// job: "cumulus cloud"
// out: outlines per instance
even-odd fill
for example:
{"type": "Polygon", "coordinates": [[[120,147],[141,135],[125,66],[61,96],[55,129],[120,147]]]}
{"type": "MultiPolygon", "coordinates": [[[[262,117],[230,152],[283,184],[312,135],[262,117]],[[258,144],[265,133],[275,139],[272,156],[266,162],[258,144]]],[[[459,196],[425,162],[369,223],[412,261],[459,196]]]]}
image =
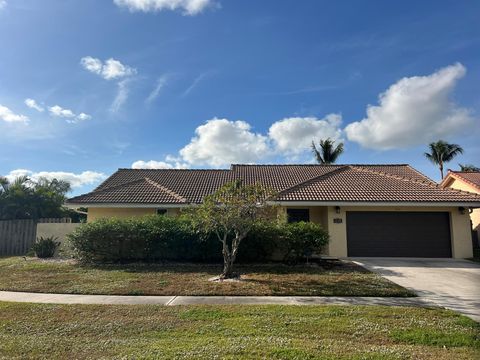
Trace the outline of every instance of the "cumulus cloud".
{"type": "Polygon", "coordinates": [[[102,173],[91,171],[85,171],[77,174],[69,172],[64,172],[60,171],[52,172],[43,171],[37,172],[25,169],[15,169],[5,176],[9,181],[13,181],[14,179],[20,176],[27,176],[33,180],[37,180],[40,178],[55,179],[68,181],[71,184],[72,188],[77,188],[85,185],[89,185],[97,183],[106,178],[106,175],[102,173]]]}
{"type": "Polygon", "coordinates": [[[188,168],[188,165],[183,163],[177,162],[173,162],[175,163],[168,162],[167,158],[166,161],[157,161],[153,160],[147,161],[139,160],[134,162],[131,166],[134,169],[183,169],[188,168]]]}
{"type": "Polygon", "coordinates": [[[65,109],[58,105],[55,105],[48,108],[51,115],[53,116],[65,118],[71,118],[75,117],[75,114],[69,109],[65,109]]]}
{"type": "Polygon", "coordinates": [[[44,110],[44,108],[37,103],[34,99],[28,98],[23,102],[25,103],[27,107],[34,109],[40,112],[43,112],[44,110]]]}
{"type": "Polygon", "coordinates": [[[83,112],[77,115],[71,110],[69,109],[65,109],[58,105],[53,105],[55,106],[48,107],[49,113],[53,116],[55,117],[66,118],[68,123],[76,123],[80,121],[83,121],[91,119],[91,116],[87,114],[83,113],[83,112]]]}
{"type": "Polygon", "coordinates": [[[215,118],[208,121],[203,125],[199,126],[195,131],[195,136],[191,139],[190,143],[180,150],[180,154],[183,160],[189,164],[217,166],[224,166],[233,163],[253,163],[258,161],[265,157],[269,152],[268,140],[265,136],[251,132],[251,127],[246,121],[233,121],[215,118]]]}
{"type": "Polygon", "coordinates": [[[470,111],[455,104],[450,97],[457,83],[466,73],[465,67],[458,63],[442,69],[428,76],[417,76],[401,79],[379,96],[379,105],[375,106],[371,105],[367,106],[367,117],[359,121],[349,124],[345,129],[348,139],[358,143],[367,148],[383,150],[413,146],[422,144],[448,136],[463,130],[473,121],[470,111]]]}
{"type": "Polygon", "coordinates": [[[321,120],[315,117],[298,117],[286,118],[272,124],[269,130],[269,136],[273,141],[278,152],[289,154],[299,154],[309,149],[313,139],[314,140],[330,138],[337,140],[341,138],[341,132],[340,127],[342,120],[341,115],[335,114],[330,114],[321,120]]]}
{"type": "Polygon", "coordinates": [[[200,13],[208,7],[212,6],[215,2],[212,0],[114,0],[114,3],[118,6],[127,8],[131,11],[156,12],[166,10],[181,10],[184,15],[196,15],[200,13]]]}
{"type": "Polygon", "coordinates": [[[81,59],[81,65],[87,70],[98,75],[107,80],[117,79],[127,77],[135,74],[137,70],[121,63],[120,61],[110,58],[103,62],[100,59],[91,57],[92,56],[86,56],[81,59]]]}
{"type": "Polygon", "coordinates": [[[20,122],[25,123],[29,121],[28,117],[23,115],[14,113],[14,112],[7,107],[0,104],[0,120],[11,123],[16,122],[20,122]]]}

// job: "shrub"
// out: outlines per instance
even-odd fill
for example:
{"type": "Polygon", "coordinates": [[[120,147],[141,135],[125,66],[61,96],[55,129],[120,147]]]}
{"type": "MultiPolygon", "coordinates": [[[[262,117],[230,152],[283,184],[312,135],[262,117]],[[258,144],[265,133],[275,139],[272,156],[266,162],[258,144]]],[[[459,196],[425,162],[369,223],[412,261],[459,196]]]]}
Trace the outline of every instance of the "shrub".
{"type": "Polygon", "coordinates": [[[55,237],[41,237],[33,244],[32,248],[38,258],[50,258],[54,256],[55,252],[55,251],[60,244],[60,243],[55,240],[59,239],[55,237]]]}
{"type": "Polygon", "coordinates": [[[318,224],[310,222],[296,222],[294,223],[285,223],[280,226],[280,235],[283,240],[283,244],[285,251],[285,255],[284,260],[288,262],[297,262],[301,259],[307,257],[307,258],[316,253],[321,252],[322,248],[328,243],[329,239],[328,231],[326,231],[318,224]]]}
{"type": "MultiPolygon", "coordinates": [[[[175,261],[206,262],[222,262],[222,245],[213,233],[200,233],[188,217],[171,217],[154,215],[140,218],[122,219],[101,219],[81,225],[67,237],[73,249],[74,256],[80,260],[88,262],[175,261]]],[[[264,221],[256,224],[241,244],[237,258],[239,262],[258,262],[271,260],[273,253],[279,250],[289,254],[288,259],[301,257],[305,252],[304,248],[315,249],[324,245],[329,238],[319,225],[308,223],[303,225],[295,224],[288,224],[264,221]]]]}

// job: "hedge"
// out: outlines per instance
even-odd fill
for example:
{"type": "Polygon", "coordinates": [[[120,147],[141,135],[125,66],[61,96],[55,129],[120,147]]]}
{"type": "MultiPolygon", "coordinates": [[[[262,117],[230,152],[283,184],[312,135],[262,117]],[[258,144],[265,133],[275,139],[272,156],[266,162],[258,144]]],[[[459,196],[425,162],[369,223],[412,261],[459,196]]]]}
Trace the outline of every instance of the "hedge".
{"type": "MultiPolygon", "coordinates": [[[[122,262],[143,261],[147,262],[170,261],[205,262],[222,262],[221,244],[213,233],[208,234],[198,232],[186,217],[173,217],[153,215],[139,218],[121,219],[114,218],[106,219],[101,219],[81,225],[72,233],[68,236],[76,258],[82,261],[91,262],[122,262]]],[[[242,241],[237,258],[238,262],[260,262],[272,259],[275,255],[282,254],[285,259],[296,260],[313,252],[317,252],[328,243],[328,234],[318,224],[310,223],[290,223],[262,222],[255,225],[247,237],[242,241]]]]}

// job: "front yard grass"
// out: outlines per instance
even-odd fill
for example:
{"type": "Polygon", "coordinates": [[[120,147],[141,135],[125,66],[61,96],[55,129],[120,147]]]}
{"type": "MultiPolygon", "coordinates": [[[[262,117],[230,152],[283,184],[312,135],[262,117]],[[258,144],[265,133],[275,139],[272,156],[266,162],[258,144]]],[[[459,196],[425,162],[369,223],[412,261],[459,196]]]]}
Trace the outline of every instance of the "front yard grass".
{"type": "Polygon", "coordinates": [[[441,360],[452,359],[461,360],[480,358],[480,325],[472,320],[449,311],[440,309],[372,306],[168,306],[142,305],[64,305],[13,303],[0,303],[0,358],[25,359],[82,359],[86,358],[145,359],[341,359],[348,360],[373,359],[430,359],[441,360]]]}
{"type": "Polygon", "coordinates": [[[242,281],[220,283],[207,281],[212,277],[221,273],[221,265],[189,264],[122,264],[95,266],[80,265],[71,260],[42,260],[33,258],[11,257],[0,259],[0,290],[54,293],[86,294],[149,295],[225,295],[264,296],[268,295],[289,296],[415,296],[412,292],[385,279],[351,262],[343,261],[326,261],[320,266],[316,265],[288,266],[279,264],[257,265],[238,265],[236,269],[242,274],[242,281]]]}

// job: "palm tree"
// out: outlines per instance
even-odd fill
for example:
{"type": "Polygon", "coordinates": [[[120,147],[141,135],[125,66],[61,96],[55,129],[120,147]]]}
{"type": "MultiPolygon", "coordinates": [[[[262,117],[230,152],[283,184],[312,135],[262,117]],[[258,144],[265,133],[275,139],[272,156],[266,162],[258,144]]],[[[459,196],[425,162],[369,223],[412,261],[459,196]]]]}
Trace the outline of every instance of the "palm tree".
{"type": "Polygon", "coordinates": [[[314,155],[316,159],[319,164],[331,164],[335,163],[338,157],[343,153],[344,149],[344,144],[340,143],[335,147],[335,141],[329,138],[325,140],[319,140],[320,150],[316,146],[313,140],[311,147],[314,155]]]}
{"type": "Polygon", "coordinates": [[[480,172],[480,168],[475,166],[471,164],[459,164],[461,170],[459,171],[466,172],[480,172]]]}
{"type": "Polygon", "coordinates": [[[430,143],[429,146],[430,152],[425,153],[426,158],[439,167],[441,175],[442,180],[444,176],[444,164],[450,161],[459,154],[463,154],[464,151],[462,147],[456,144],[450,144],[442,140],[438,140],[440,141],[430,143]]]}

